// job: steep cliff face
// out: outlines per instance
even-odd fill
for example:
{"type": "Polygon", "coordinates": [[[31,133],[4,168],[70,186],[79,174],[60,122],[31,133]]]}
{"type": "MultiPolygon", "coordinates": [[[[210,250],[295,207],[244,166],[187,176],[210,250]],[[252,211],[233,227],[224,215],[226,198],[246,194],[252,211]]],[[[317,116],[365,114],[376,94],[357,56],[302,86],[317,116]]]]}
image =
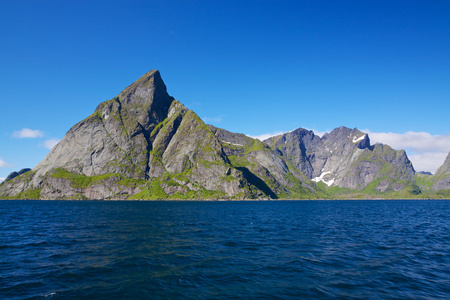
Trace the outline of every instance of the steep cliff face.
{"type": "MultiPolygon", "coordinates": [[[[177,187],[177,191],[183,193],[189,190],[198,190],[203,189],[222,192],[225,197],[252,197],[251,188],[242,173],[230,164],[219,141],[210,129],[194,112],[187,109],[176,100],[170,110],[167,118],[150,133],[150,138],[153,142],[153,148],[150,153],[148,178],[155,181],[164,176],[170,176],[174,182],[170,186],[177,187]]],[[[170,189],[166,189],[166,193],[171,194],[170,189]]]]}
{"type": "Polygon", "coordinates": [[[364,177],[358,178],[357,185],[350,185],[348,181],[344,179],[353,173],[349,172],[351,166],[355,164],[360,156],[370,145],[368,135],[356,129],[352,129],[344,127],[339,127],[328,133],[323,136],[322,139],[325,145],[328,150],[329,156],[322,172],[321,175],[328,172],[327,177],[329,177],[333,184],[341,187],[345,187],[353,189],[358,189],[361,185],[365,186],[370,178],[364,177]]]}
{"type": "Polygon", "coordinates": [[[275,151],[279,153],[304,175],[311,179],[319,175],[325,164],[329,155],[328,150],[320,137],[316,135],[311,131],[300,128],[285,134],[270,138],[264,141],[275,151]]]}
{"type": "Polygon", "coordinates": [[[347,171],[340,182],[340,186],[360,190],[364,189],[370,193],[374,191],[382,192],[389,191],[400,191],[413,184],[414,170],[411,163],[403,150],[397,151],[386,145],[377,144],[369,148],[365,148],[362,152],[358,151],[358,155],[348,167],[347,171]]]}
{"type": "Polygon", "coordinates": [[[315,182],[322,182],[329,186],[336,186],[356,190],[362,190],[370,184],[374,185],[375,180],[379,181],[373,188],[378,191],[399,191],[412,181],[414,170],[404,151],[396,151],[388,146],[379,144],[371,146],[368,135],[358,130],[344,127],[340,127],[326,134],[321,138],[310,131],[303,129],[298,129],[280,136],[273,137],[265,141],[273,150],[279,151],[285,159],[289,161],[299,170],[315,182]]]}

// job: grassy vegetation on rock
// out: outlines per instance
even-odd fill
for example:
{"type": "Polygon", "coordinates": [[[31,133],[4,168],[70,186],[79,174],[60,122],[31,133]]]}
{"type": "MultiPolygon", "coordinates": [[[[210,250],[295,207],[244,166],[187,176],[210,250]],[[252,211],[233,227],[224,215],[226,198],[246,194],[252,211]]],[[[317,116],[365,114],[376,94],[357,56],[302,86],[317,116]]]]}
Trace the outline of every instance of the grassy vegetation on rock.
{"type": "Polygon", "coordinates": [[[120,175],[116,174],[107,174],[95,176],[89,176],[72,173],[62,168],[58,168],[53,171],[50,175],[51,177],[58,178],[64,178],[70,180],[72,187],[77,188],[86,188],[91,186],[98,182],[102,181],[111,177],[120,177],[120,175]]]}

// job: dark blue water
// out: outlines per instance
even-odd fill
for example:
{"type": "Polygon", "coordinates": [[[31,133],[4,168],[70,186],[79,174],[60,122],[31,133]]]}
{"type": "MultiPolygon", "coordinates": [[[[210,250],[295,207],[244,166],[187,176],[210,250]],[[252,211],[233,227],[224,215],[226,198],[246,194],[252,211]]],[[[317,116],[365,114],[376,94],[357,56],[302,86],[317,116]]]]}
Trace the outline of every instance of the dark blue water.
{"type": "Polygon", "coordinates": [[[346,298],[351,299],[407,298],[422,299],[450,299],[450,201],[328,201],[208,202],[14,201],[0,201],[0,299],[62,299],[67,298],[90,299],[250,299],[346,298]]]}

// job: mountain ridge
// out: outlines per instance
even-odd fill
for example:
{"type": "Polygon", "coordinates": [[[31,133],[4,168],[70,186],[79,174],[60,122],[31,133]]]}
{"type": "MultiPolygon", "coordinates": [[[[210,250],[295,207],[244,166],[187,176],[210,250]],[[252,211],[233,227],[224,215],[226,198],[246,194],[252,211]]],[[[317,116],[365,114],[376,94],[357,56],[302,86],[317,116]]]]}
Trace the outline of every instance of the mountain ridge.
{"type": "Polygon", "coordinates": [[[387,145],[379,144],[371,145],[367,133],[341,126],[319,138],[314,132],[301,128],[262,141],[205,124],[198,116],[169,94],[158,70],[151,70],[126,88],[112,99],[100,103],[91,115],[71,127],[64,137],[48,154],[45,158],[30,171],[16,176],[0,185],[0,199],[235,199],[292,199],[414,197],[426,196],[431,193],[450,189],[447,166],[427,185],[415,171],[405,152],[395,150],[387,145]]]}

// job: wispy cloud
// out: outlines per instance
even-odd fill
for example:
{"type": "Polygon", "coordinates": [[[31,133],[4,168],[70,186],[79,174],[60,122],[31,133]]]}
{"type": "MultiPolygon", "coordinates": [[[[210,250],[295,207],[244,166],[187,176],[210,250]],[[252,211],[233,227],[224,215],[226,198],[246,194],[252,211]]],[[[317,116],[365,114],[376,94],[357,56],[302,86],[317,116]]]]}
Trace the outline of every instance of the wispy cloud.
{"type": "Polygon", "coordinates": [[[43,132],[39,130],[34,130],[26,128],[21,129],[23,130],[15,131],[13,132],[12,136],[16,138],[36,138],[41,137],[43,136],[43,132]]]}
{"type": "Polygon", "coordinates": [[[222,116],[218,116],[214,117],[203,117],[202,120],[206,123],[218,123],[222,122],[223,119],[222,116]]]}
{"type": "Polygon", "coordinates": [[[9,164],[4,161],[0,159],[0,167],[4,167],[5,168],[10,167],[10,164],[9,164]]]}
{"type": "Polygon", "coordinates": [[[4,181],[6,178],[0,177],[0,183],[4,181]]]}
{"type": "Polygon", "coordinates": [[[51,139],[44,141],[44,147],[51,150],[60,140],[61,139],[51,139]]]}

